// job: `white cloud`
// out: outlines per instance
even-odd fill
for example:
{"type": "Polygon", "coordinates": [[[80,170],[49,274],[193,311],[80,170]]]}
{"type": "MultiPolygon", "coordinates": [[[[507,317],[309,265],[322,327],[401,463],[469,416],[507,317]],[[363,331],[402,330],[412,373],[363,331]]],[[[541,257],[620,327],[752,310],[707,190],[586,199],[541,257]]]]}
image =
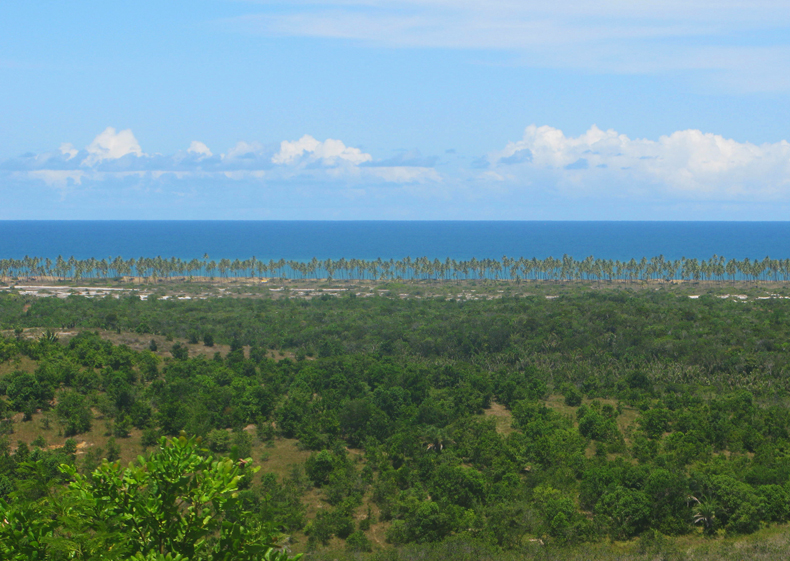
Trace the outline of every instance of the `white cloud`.
{"type": "Polygon", "coordinates": [[[221,172],[222,177],[236,181],[249,180],[247,179],[261,180],[266,176],[266,172],[263,170],[230,170],[221,172]]]}
{"type": "Polygon", "coordinates": [[[205,143],[198,141],[192,141],[187,151],[190,154],[194,154],[201,157],[210,157],[213,155],[211,151],[205,143]]]}
{"type": "Polygon", "coordinates": [[[118,132],[112,127],[109,127],[100,134],[86,148],[89,155],[83,160],[82,164],[86,166],[92,166],[105,160],[112,160],[119,159],[129,154],[141,157],[143,153],[138,142],[130,129],[123,130],[118,132]]]}
{"type": "Polygon", "coordinates": [[[27,172],[29,177],[40,180],[50,186],[64,187],[70,183],[80,185],[85,174],[83,171],[77,170],[35,170],[27,172]]]}
{"type": "Polygon", "coordinates": [[[375,177],[391,183],[409,183],[442,182],[442,175],[432,168],[404,166],[397,167],[393,166],[376,167],[366,168],[366,172],[375,177]]]}
{"type": "Polygon", "coordinates": [[[244,141],[240,141],[228,150],[226,154],[223,155],[223,159],[233,160],[234,159],[254,159],[261,155],[264,148],[261,144],[256,142],[250,143],[244,141]]]}
{"type": "Polygon", "coordinates": [[[432,165],[437,159],[422,156],[416,151],[406,152],[388,160],[373,161],[372,156],[337,139],[328,139],[322,142],[307,134],[297,141],[282,141],[278,148],[256,142],[239,141],[220,156],[215,156],[205,143],[194,140],[187,150],[168,155],[144,153],[131,130],[117,131],[110,127],[97,136],[85,150],[79,151],[70,143],[62,144],[58,152],[29,153],[0,163],[0,172],[10,173],[16,178],[26,177],[52,185],[78,184],[136,178],[142,181],[163,181],[191,179],[273,182],[304,181],[314,184],[349,185],[361,183],[421,183],[442,180],[432,165]]]}
{"type": "Polygon", "coordinates": [[[272,158],[272,163],[283,165],[298,163],[304,156],[313,161],[318,161],[325,165],[334,165],[340,161],[356,165],[371,161],[373,156],[362,152],[359,148],[348,147],[340,140],[331,139],[321,142],[309,135],[305,135],[297,141],[283,141],[280,145],[280,149],[272,158]]]}
{"type": "Polygon", "coordinates": [[[550,216],[568,219],[781,219],[790,204],[790,141],[754,144],[696,130],[680,130],[655,139],[633,138],[613,130],[602,130],[595,126],[575,137],[553,127],[529,125],[522,137],[479,159],[422,156],[417,150],[402,150],[387,158],[378,158],[338,140],[319,141],[310,135],[279,143],[238,142],[222,155],[214,155],[204,143],[194,141],[187,150],[168,155],[144,153],[130,131],[105,130],[91,145],[81,151],[66,142],[57,150],[25,154],[0,162],[0,183],[4,202],[16,194],[53,192],[72,201],[95,199],[122,206],[132,197],[145,207],[154,197],[187,193],[193,202],[213,211],[218,192],[237,192],[239,201],[267,200],[291,209],[314,203],[317,208],[354,198],[360,216],[396,207],[418,215],[426,208],[440,209],[433,217],[443,216],[522,219],[550,216]]]}
{"type": "Polygon", "coordinates": [[[686,199],[709,199],[722,200],[787,198],[790,194],[790,143],[784,141],[759,145],[727,139],[719,135],[693,130],[678,131],[657,140],[632,139],[613,130],[603,131],[594,126],[578,137],[568,137],[561,130],[551,127],[527,126],[522,140],[508,143],[503,150],[490,154],[488,159],[494,171],[508,181],[524,184],[551,185],[570,194],[629,196],[667,196],[686,199]]]}
{"type": "Polygon", "coordinates": [[[59,149],[62,154],[67,157],[67,161],[77,156],[78,152],[71,143],[62,143],[59,149]]]}
{"type": "MultiPolygon", "coordinates": [[[[726,14],[720,14],[721,10],[735,11],[747,20],[764,20],[766,11],[784,6],[779,0],[719,0],[715,2],[708,0],[643,0],[637,3],[627,0],[600,0],[593,2],[586,0],[565,0],[560,3],[547,3],[540,0],[492,0],[482,3],[477,0],[289,0],[288,4],[296,6],[319,6],[336,9],[350,9],[373,8],[381,10],[436,9],[449,9],[498,14],[552,14],[588,16],[597,15],[648,17],[661,13],[666,17],[679,16],[690,18],[732,19],[726,14]]],[[[247,0],[252,4],[285,4],[274,0],[247,0]]],[[[778,18],[790,19],[790,17],[782,14],[778,18]]]]}
{"type": "Polygon", "coordinates": [[[282,141],[280,147],[280,151],[273,156],[272,162],[276,164],[290,164],[302,157],[305,152],[310,153],[314,152],[320,143],[316,139],[309,135],[304,135],[299,141],[282,141]]]}
{"type": "Polygon", "coordinates": [[[392,47],[409,47],[504,50],[518,53],[518,61],[527,66],[583,69],[597,72],[644,73],[675,71],[711,71],[707,79],[717,85],[742,90],[778,90],[790,88],[785,69],[790,61],[790,13],[784,0],[722,0],[715,2],[708,0],[600,0],[564,0],[558,3],[538,0],[329,0],[282,1],[267,0],[260,13],[227,20],[224,24],[234,30],[276,36],[300,36],[350,40],[392,47]]]}
{"type": "Polygon", "coordinates": [[[374,160],[371,155],[334,138],[320,141],[309,135],[274,145],[240,141],[220,156],[215,156],[203,142],[194,141],[187,151],[168,155],[145,155],[131,131],[104,130],[84,151],[77,151],[70,143],[63,144],[57,152],[29,153],[0,163],[0,174],[17,179],[26,178],[57,186],[116,181],[167,182],[193,179],[254,182],[270,185],[323,185],[341,190],[385,184],[411,186],[448,193],[455,189],[458,195],[475,186],[514,196],[547,193],[558,197],[642,201],[652,200],[695,201],[790,201],[790,144],[786,141],[757,145],[695,130],[678,131],[654,140],[632,138],[612,130],[602,130],[595,126],[579,136],[568,136],[555,127],[529,125],[521,138],[463,167],[439,163],[435,157],[424,157],[416,150],[398,152],[395,157],[374,160]]]}
{"type": "Polygon", "coordinates": [[[243,29],[285,34],[360,39],[401,46],[427,46],[489,48],[512,48],[549,41],[555,44],[570,41],[586,41],[592,39],[621,39],[716,35],[748,30],[777,28],[790,23],[790,16],[781,0],[755,0],[748,2],[740,0],[644,0],[637,2],[626,0],[565,0],[553,3],[542,0],[364,0],[310,0],[303,2],[266,0],[278,8],[230,20],[243,29]],[[537,36],[519,34],[525,30],[533,30],[537,36]]]}

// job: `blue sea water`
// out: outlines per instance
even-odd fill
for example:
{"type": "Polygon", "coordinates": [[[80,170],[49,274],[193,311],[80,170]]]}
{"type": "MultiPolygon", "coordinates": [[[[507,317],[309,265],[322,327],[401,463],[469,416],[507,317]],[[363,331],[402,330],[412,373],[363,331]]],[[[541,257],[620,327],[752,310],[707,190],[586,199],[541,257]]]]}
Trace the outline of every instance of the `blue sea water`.
{"type": "Polygon", "coordinates": [[[254,256],[260,260],[283,258],[293,260],[356,258],[363,259],[417,257],[465,259],[478,258],[571,256],[579,260],[591,255],[597,258],[621,260],[662,255],[670,260],[682,257],[706,259],[715,254],[729,258],[790,258],[790,222],[606,222],[406,221],[0,221],[0,258],[73,256],[78,259],[116,257],[176,257],[184,259],[201,258],[207,253],[211,259],[246,259],[254,256]]]}

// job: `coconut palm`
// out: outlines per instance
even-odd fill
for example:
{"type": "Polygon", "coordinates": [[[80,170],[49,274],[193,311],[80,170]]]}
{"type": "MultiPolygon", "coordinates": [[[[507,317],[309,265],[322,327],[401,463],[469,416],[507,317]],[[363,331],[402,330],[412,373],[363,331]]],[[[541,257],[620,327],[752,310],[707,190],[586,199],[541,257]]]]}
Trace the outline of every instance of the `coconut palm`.
{"type": "Polygon", "coordinates": [[[716,514],[718,507],[714,501],[707,501],[703,503],[694,496],[688,498],[692,501],[696,503],[692,511],[692,520],[694,524],[701,524],[703,528],[703,532],[707,535],[712,534],[715,530],[717,523],[716,514]]]}

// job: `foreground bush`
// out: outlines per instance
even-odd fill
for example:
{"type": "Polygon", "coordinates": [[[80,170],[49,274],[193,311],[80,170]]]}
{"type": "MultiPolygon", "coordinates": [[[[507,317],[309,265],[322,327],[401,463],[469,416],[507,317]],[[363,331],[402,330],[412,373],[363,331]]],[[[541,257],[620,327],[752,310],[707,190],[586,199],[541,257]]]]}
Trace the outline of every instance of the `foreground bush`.
{"type": "Polygon", "coordinates": [[[127,468],[106,461],[91,473],[81,476],[72,465],[61,465],[60,470],[69,480],[67,487],[48,480],[46,468],[41,462],[29,462],[25,467],[28,477],[9,502],[0,501],[0,558],[7,560],[58,560],[62,559],[95,560],[133,559],[185,561],[212,560],[251,561],[255,560],[286,561],[292,558],[275,543],[276,536],[265,527],[254,522],[238,500],[238,487],[245,471],[253,471],[248,460],[234,461],[228,458],[214,458],[198,448],[198,440],[181,437],[173,440],[162,439],[159,450],[146,459],[141,457],[127,468]]]}

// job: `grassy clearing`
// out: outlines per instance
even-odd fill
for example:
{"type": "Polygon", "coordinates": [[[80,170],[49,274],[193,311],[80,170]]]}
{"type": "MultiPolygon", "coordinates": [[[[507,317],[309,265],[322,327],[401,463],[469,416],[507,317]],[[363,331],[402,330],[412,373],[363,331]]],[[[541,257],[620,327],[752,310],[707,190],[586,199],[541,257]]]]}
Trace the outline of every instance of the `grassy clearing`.
{"type": "Polygon", "coordinates": [[[512,413],[505,406],[495,402],[491,402],[490,407],[483,412],[484,417],[493,419],[495,423],[497,432],[505,436],[512,433],[514,430],[512,426],[512,413]]]}
{"type": "Polygon", "coordinates": [[[19,370],[30,373],[34,372],[37,366],[36,362],[25,356],[19,355],[13,360],[1,363],[0,364],[0,376],[19,370]]]}

